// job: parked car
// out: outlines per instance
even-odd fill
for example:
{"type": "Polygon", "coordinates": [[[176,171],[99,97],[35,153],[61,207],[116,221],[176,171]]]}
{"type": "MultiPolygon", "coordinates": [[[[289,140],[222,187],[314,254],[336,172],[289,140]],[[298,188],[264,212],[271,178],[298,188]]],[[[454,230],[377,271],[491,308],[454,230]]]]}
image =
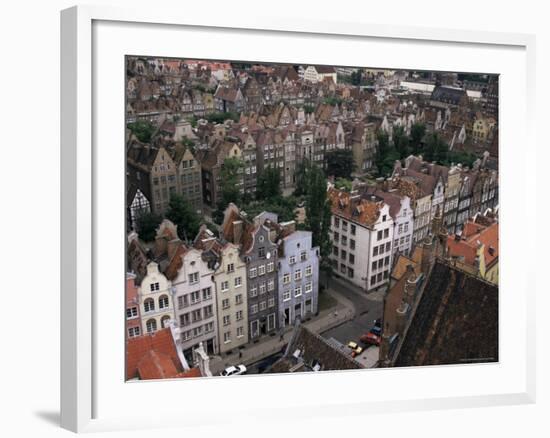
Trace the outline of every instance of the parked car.
{"type": "Polygon", "coordinates": [[[245,365],[241,364],[240,365],[234,366],[230,366],[220,373],[220,376],[224,376],[225,377],[229,376],[245,374],[247,370],[245,365]]]}
{"type": "Polygon", "coordinates": [[[360,341],[365,344],[370,345],[374,345],[379,346],[381,341],[381,337],[377,335],[371,331],[368,333],[366,333],[360,337],[360,341]]]}
{"type": "Polygon", "coordinates": [[[370,329],[370,333],[372,333],[378,336],[381,336],[382,329],[381,328],[381,321],[380,319],[376,319],[374,322],[374,326],[370,329]]]}
{"type": "Polygon", "coordinates": [[[352,351],[352,357],[354,357],[362,353],[363,349],[363,348],[359,346],[356,342],[350,341],[347,345],[352,351]]]}

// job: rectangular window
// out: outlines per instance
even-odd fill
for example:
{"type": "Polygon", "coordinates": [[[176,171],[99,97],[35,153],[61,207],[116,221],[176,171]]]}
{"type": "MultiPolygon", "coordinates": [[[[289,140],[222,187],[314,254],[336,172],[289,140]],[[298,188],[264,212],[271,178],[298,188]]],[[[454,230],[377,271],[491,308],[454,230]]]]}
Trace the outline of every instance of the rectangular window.
{"type": "Polygon", "coordinates": [[[191,299],[191,303],[194,304],[200,302],[200,291],[198,290],[193,292],[190,295],[191,299]]]}
{"type": "Polygon", "coordinates": [[[199,309],[192,311],[192,318],[193,322],[200,321],[202,320],[202,313],[200,309],[199,309]]]}
{"type": "Polygon", "coordinates": [[[384,264],[385,266],[389,265],[390,257],[388,256],[387,255],[384,259],[384,264]]]}
{"type": "Polygon", "coordinates": [[[305,275],[307,276],[311,276],[312,274],[312,267],[313,266],[309,265],[305,268],[305,275]]]}
{"type": "Polygon", "coordinates": [[[294,256],[290,256],[289,259],[289,264],[292,265],[296,263],[296,257],[294,256]]]}
{"type": "Polygon", "coordinates": [[[335,227],[339,227],[340,221],[338,217],[334,217],[334,225],[335,227]]]}
{"type": "Polygon", "coordinates": [[[257,268],[253,267],[255,268],[250,268],[249,273],[249,278],[255,278],[257,275],[257,268]]]}
{"type": "Polygon", "coordinates": [[[130,337],[139,336],[140,334],[140,327],[131,327],[129,328],[128,329],[128,336],[130,337]]]}
{"type": "Polygon", "coordinates": [[[150,284],[150,290],[151,292],[158,291],[159,289],[159,283],[157,282],[155,283],[150,284]]]}
{"type": "Polygon", "coordinates": [[[237,288],[242,286],[242,278],[240,277],[236,277],[234,280],[234,284],[236,288],[237,288]]]}
{"type": "Polygon", "coordinates": [[[208,333],[214,331],[214,323],[212,322],[208,322],[210,323],[205,324],[204,329],[205,333],[208,333]]]}
{"type": "Polygon", "coordinates": [[[380,229],[377,233],[377,240],[381,240],[383,235],[383,231],[381,230],[380,229]]]}
{"type": "Polygon", "coordinates": [[[271,273],[272,272],[274,271],[274,264],[273,262],[269,262],[267,265],[267,272],[271,273]]]}
{"type": "Polygon", "coordinates": [[[179,316],[180,322],[180,326],[185,326],[190,324],[190,314],[188,313],[184,313],[186,314],[182,314],[179,316]]]}
{"type": "Polygon", "coordinates": [[[228,343],[231,342],[231,335],[230,331],[226,331],[228,332],[224,332],[224,343],[228,343]]]}
{"type": "Polygon", "coordinates": [[[267,287],[268,291],[273,291],[274,289],[274,280],[269,280],[267,284],[267,287]]]}
{"type": "Polygon", "coordinates": [[[354,276],[354,271],[353,269],[348,267],[348,276],[349,278],[353,278],[354,276]]]}
{"type": "Polygon", "coordinates": [[[377,256],[378,254],[378,246],[376,246],[375,248],[374,246],[373,252],[373,256],[377,256]]]}
{"type": "Polygon", "coordinates": [[[333,255],[335,255],[337,257],[339,253],[339,251],[337,246],[333,246],[333,255]]]}
{"type": "Polygon", "coordinates": [[[221,292],[225,292],[229,290],[229,282],[227,281],[222,281],[221,284],[221,292]]]}
{"type": "Polygon", "coordinates": [[[258,266],[258,276],[261,276],[265,274],[265,265],[262,265],[258,266]]]}
{"type": "Polygon", "coordinates": [[[347,237],[343,235],[341,240],[341,244],[344,246],[348,245],[347,244],[347,237]]]}
{"type": "Polygon", "coordinates": [[[252,287],[250,290],[250,296],[252,297],[256,297],[258,295],[257,288],[258,287],[252,287]]]}
{"type": "Polygon", "coordinates": [[[193,335],[196,337],[200,336],[202,333],[203,326],[199,326],[193,329],[193,335]]]}
{"type": "Polygon", "coordinates": [[[223,325],[226,326],[230,324],[230,315],[224,315],[223,318],[223,325]]]}
{"type": "Polygon", "coordinates": [[[345,250],[341,250],[341,254],[340,255],[341,259],[346,260],[347,256],[347,252],[345,250]]]}
{"type": "Polygon", "coordinates": [[[294,289],[294,296],[297,297],[301,296],[302,294],[302,290],[301,286],[299,286],[294,289]]]}
{"type": "Polygon", "coordinates": [[[244,330],[242,326],[238,327],[237,326],[236,333],[236,334],[238,338],[242,338],[244,335],[244,330]]]}
{"type": "Polygon", "coordinates": [[[354,254],[350,253],[349,256],[349,262],[350,264],[354,264],[355,260],[355,258],[354,254]]]}
{"type": "Polygon", "coordinates": [[[374,276],[371,276],[371,281],[370,279],[371,286],[375,284],[376,282],[376,275],[372,275],[374,276]]]}
{"type": "Polygon", "coordinates": [[[213,307],[212,305],[208,305],[203,308],[204,317],[205,319],[208,318],[212,317],[213,313],[213,307]]]}
{"type": "Polygon", "coordinates": [[[373,262],[372,263],[371,268],[372,270],[376,270],[377,268],[377,262],[375,261],[373,262]]]}
{"type": "Polygon", "coordinates": [[[339,234],[338,232],[334,232],[333,234],[333,238],[334,242],[337,242],[335,243],[339,242],[339,234]]]}
{"type": "Polygon", "coordinates": [[[353,235],[357,234],[356,233],[356,226],[352,224],[350,228],[352,236],[353,235]]]}
{"type": "Polygon", "coordinates": [[[390,251],[391,247],[391,242],[387,242],[386,245],[385,251],[387,252],[390,251]]]}
{"type": "Polygon", "coordinates": [[[403,231],[403,224],[399,224],[398,229],[398,234],[401,234],[403,231]]]}
{"type": "Polygon", "coordinates": [[[306,294],[312,292],[312,284],[313,283],[310,282],[306,283],[305,288],[305,292],[306,294]]]}
{"type": "Polygon", "coordinates": [[[302,276],[302,273],[301,269],[297,269],[294,274],[294,280],[301,280],[302,276]]]}
{"type": "Polygon", "coordinates": [[[231,263],[227,265],[227,272],[229,273],[233,273],[235,269],[234,267],[234,263],[231,263]]]}
{"type": "Polygon", "coordinates": [[[235,316],[237,321],[239,321],[243,319],[243,312],[244,311],[240,310],[236,312],[235,316]]]}
{"type": "Polygon", "coordinates": [[[384,230],[384,238],[388,238],[389,236],[389,228],[388,228],[384,230]]]}
{"type": "Polygon", "coordinates": [[[260,312],[261,311],[262,311],[266,309],[267,308],[267,304],[266,301],[261,301],[259,305],[260,312]]]}
{"type": "Polygon", "coordinates": [[[306,251],[302,251],[300,254],[300,259],[301,261],[305,261],[307,259],[307,255],[306,251]]]}
{"type": "Polygon", "coordinates": [[[259,257],[261,258],[265,258],[266,253],[265,252],[265,247],[260,247],[259,250],[259,257]]]}
{"type": "Polygon", "coordinates": [[[289,301],[291,297],[291,295],[289,290],[287,290],[283,292],[283,301],[289,301]]]}
{"type": "Polygon", "coordinates": [[[266,283],[264,282],[259,285],[259,291],[260,295],[265,294],[266,292],[266,283]]]}
{"type": "Polygon", "coordinates": [[[250,313],[252,314],[256,314],[258,311],[258,306],[257,304],[253,304],[250,309],[250,313]]]}
{"type": "Polygon", "coordinates": [[[283,284],[289,284],[290,282],[290,275],[289,273],[285,273],[283,276],[283,284]]]}
{"type": "Polygon", "coordinates": [[[126,309],[126,313],[127,319],[129,319],[137,317],[137,307],[131,307],[133,308],[128,308],[126,309]]]}
{"type": "Polygon", "coordinates": [[[182,309],[188,306],[188,294],[182,296],[178,296],[177,300],[178,304],[178,309],[182,309]]]}
{"type": "Polygon", "coordinates": [[[258,334],[259,323],[258,320],[254,320],[256,321],[251,322],[250,326],[251,332],[251,337],[255,337],[258,336],[259,332],[258,334]]]}
{"type": "Polygon", "coordinates": [[[270,308],[275,306],[275,299],[273,298],[269,298],[268,301],[268,307],[270,308]]]}
{"type": "Polygon", "coordinates": [[[194,284],[198,282],[199,280],[199,274],[200,273],[196,272],[188,275],[189,282],[190,284],[194,284]]]}
{"type": "Polygon", "coordinates": [[[222,308],[224,309],[228,309],[230,306],[230,302],[229,298],[222,300],[222,308]]]}
{"type": "Polygon", "coordinates": [[[203,300],[207,300],[211,298],[212,296],[211,286],[206,288],[202,289],[202,294],[203,300]]]}

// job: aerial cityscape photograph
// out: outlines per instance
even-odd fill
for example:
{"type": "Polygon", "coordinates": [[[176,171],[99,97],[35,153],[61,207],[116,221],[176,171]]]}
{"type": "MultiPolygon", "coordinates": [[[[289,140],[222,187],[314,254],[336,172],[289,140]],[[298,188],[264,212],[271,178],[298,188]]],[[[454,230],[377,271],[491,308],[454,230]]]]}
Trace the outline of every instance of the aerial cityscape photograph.
{"type": "Polygon", "coordinates": [[[133,56],[125,56],[126,111],[126,263],[125,314],[126,380],[139,380],[313,372],[438,365],[462,365],[499,362],[499,76],[485,73],[401,70],[363,66],[359,67],[133,56]]]}

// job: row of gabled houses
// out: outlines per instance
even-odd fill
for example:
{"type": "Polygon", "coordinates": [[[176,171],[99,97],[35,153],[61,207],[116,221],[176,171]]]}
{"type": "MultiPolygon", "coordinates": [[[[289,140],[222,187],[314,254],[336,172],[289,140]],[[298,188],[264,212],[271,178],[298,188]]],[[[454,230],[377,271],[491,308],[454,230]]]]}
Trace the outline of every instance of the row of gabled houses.
{"type": "Polygon", "coordinates": [[[185,243],[178,238],[177,227],[166,219],[158,227],[154,245],[147,247],[134,232],[129,234],[128,241],[127,330],[128,338],[152,333],[170,326],[176,334],[178,348],[189,363],[193,362],[193,351],[202,344],[207,355],[229,353],[265,336],[278,333],[296,321],[309,319],[318,312],[319,268],[319,249],[312,246],[312,232],[296,230],[294,222],[278,222],[277,215],[266,212],[250,219],[232,203],[226,209],[221,234],[219,238],[203,225],[195,239],[185,243]]]}
{"type": "MultiPolygon", "coordinates": [[[[477,215],[498,210],[498,176],[496,172],[482,167],[482,162],[478,162],[473,170],[459,166],[447,167],[425,162],[419,157],[409,156],[405,162],[405,168],[397,161],[392,177],[372,185],[355,181],[351,192],[330,187],[328,193],[332,214],[330,235],[332,244],[331,262],[335,273],[367,291],[375,289],[389,282],[395,260],[400,254],[409,255],[414,247],[431,235],[433,220],[440,221],[445,232],[459,237],[448,242],[452,253],[456,248],[457,258],[467,254],[468,264],[485,279],[485,263],[480,261],[480,249],[472,250],[456,243],[462,236],[470,238],[473,231],[467,220],[477,215]]],[[[498,252],[498,245],[494,241],[485,249],[489,252],[482,259],[491,261],[498,252]]]]}

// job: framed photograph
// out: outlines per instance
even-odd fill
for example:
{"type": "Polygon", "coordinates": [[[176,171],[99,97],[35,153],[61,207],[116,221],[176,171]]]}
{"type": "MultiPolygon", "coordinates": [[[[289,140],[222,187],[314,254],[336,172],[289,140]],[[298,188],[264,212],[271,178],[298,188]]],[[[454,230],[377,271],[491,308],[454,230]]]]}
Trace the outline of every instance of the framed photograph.
{"type": "Polygon", "coordinates": [[[534,36],[527,35],[256,17],[193,16],[181,11],[144,11],[80,6],[61,11],[62,95],[62,317],[61,424],[75,432],[152,427],[191,427],[214,423],[227,428],[236,414],[252,423],[383,412],[527,403],[534,402],[534,275],[525,256],[535,244],[522,236],[525,208],[535,208],[535,176],[527,163],[535,148],[532,125],[534,106],[534,36]]]}

